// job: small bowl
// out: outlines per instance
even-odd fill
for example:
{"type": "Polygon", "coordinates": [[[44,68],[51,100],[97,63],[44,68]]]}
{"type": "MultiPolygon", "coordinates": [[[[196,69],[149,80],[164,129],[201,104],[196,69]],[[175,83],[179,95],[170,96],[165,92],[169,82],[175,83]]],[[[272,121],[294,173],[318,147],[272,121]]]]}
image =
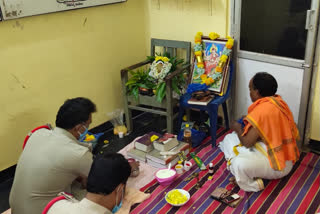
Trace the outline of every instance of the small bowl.
{"type": "Polygon", "coordinates": [[[192,163],[189,161],[185,161],[184,165],[184,169],[185,171],[189,171],[192,166],[192,163]]]}
{"type": "Polygon", "coordinates": [[[166,194],[165,198],[166,202],[173,206],[182,206],[187,203],[190,199],[190,195],[189,192],[183,189],[174,189],[170,191],[166,194]],[[177,190],[188,198],[187,199],[185,202],[178,204],[173,204],[169,202],[167,198],[169,193],[173,191],[176,190],[177,190]]]}
{"type": "Polygon", "coordinates": [[[135,166],[133,169],[133,165],[132,167],[131,163],[135,163],[136,161],[136,160],[132,158],[129,158],[127,159],[129,163],[131,166],[131,172],[130,177],[136,177],[139,175],[140,169],[139,171],[139,166],[135,166]]]}
{"type": "Polygon", "coordinates": [[[166,169],[159,169],[155,174],[155,176],[160,185],[165,186],[167,186],[171,184],[174,180],[177,174],[175,170],[174,169],[170,169],[164,168],[166,169]],[[160,176],[161,172],[165,171],[166,170],[170,171],[170,173],[171,175],[167,177],[160,176]]]}

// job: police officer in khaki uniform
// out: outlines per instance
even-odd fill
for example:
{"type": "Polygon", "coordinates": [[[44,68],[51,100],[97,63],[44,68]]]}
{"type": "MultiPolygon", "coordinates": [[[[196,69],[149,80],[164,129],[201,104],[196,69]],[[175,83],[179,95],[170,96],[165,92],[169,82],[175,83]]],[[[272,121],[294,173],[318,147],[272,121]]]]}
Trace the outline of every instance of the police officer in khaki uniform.
{"type": "Polygon", "coordinates": [[[78,97],[80,98],[68,99],[60,108],[56,117],[56,128],[52,130],[41,129],[33,133],[29,139],[19,159],[17,166],[9,201],[13,214],[36,214],[41,213],[48,202],[58,195],[58,193],[63,191],[70,192],[72,182],[79,178],[85,184],[93,160],[93,156],[89,148],[80,143],[78,139],[84,138],[87,132],[92,119],[92,113],[96,112],[96,107],[94,103],[86,98],[78,97]]]}
{"type": "Polygon", "coordinates": [[[87,186],[87,196],[79,202],[71,197],[67,197],[68,199],[55,202],[48,210],[47,214],[89,214],[109,214],[117,212],[121,208],[123,199],[125,195],[125,189],[126,183],[131,172],[131,168],[130,165],[123,155],[116,153],[108,153],[95,159],[93,163],[89,174],[87,186]]]}

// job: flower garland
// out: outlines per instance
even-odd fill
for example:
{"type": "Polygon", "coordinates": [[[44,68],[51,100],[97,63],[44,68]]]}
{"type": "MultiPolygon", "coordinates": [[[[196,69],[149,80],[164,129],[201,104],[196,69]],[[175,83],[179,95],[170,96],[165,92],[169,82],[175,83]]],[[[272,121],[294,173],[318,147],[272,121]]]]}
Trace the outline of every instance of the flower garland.
{"type": "Polygon", "coordinates": [[[156,56],[155,59],[151,65],[149,75],[160,82],[164,81],[163,80],[169,72],[172,66],[173,65],[169,62],[169,58],[168,57],[156,56]]]}
{"type": "MultiPolygon", "coordinates": [[[[195,37],[195,40],[194,53],[196,57],[197,61],[197,73],[202,74],[200,77],[202,82],[200,83],[205,84],[208,86],[221,79],[222,75],[222,71],[223,71],[229,56],[234,43],[234,40],[230,37],[226,37],[229,39],[228,40],[224,48],[218,64],[215,69],[215,73],[210,77],[203,73],[205,73],[203,58],[203,52],[202,37],[203,33],[202,32],[198,32],[195,37]]],[[[214,40],[220,37],[220,35],[216,33],[212,32],[209,35],[209,39],[214,40]]]]}

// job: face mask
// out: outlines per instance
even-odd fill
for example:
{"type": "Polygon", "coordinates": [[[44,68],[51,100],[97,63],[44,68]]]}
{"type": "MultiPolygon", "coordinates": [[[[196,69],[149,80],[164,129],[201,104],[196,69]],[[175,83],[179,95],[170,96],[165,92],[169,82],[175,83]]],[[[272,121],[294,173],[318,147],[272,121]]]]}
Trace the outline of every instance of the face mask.
{"type": "Polygon", "coordinates": [[[122,192],[121,202],[120,202],[118,206],[117,204],[117,198],[118,198],[116,194],[116,206],[112,209],[112,213],[115,213],[121,208],[123,200],[123,194],[124,188],[122,192]]]}
{"type": "Polygon", "coordinates": [[[82,142],[86,137],[87,132],[88,134],[88,128],[84,126],[82,126],[86,129],[85,130],[83,133],[77,132],[80,134],[79,139],[80,142],[82,142]]]}
{"type": "Polygon", "coordinates": [[[119,209],[120,209],[122,205],[122,200],[119,205],[117,205],[112,209],[112,213],[117,213],[115,212],[119,211],[119,209]]]}

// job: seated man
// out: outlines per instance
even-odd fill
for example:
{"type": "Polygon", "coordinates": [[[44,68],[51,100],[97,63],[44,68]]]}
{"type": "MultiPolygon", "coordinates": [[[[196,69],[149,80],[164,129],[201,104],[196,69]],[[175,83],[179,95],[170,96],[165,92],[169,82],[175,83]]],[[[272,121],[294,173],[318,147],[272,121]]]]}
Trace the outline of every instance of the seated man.
{"type": "Polygon", "coordinates": [[[115,213],[121,207],[125,192],[126,183],[131,172],[131,168],[128,162],[123,155],[116,153],[110,153],[96,158],[93,162],[88,178],[87,189],[87,196],[79,202],[71,197],[67,197],[67,200],[61,200],[55,203],[50,207],[46,207],[45,212],[48,208],[47,214],[59,214],[63,213],[68,214],[89,214],[87,213],[96,214],[102,214],[115,213]]]}
{"type": "Polygon", "coordinates": [[[219,146],[224,153],[228,163],[228,168],[235,177],[236,182],[240,188],[246,191],[252,191],[256,192],[265,189],[261,178],[268,179],[277,179],[286,176],[291,170],[293,165],[299,158],[299,151],[297,147],[296,140],[299,136],[292,114],[288,106],[280,96],[275,94],[278,86],[274,77],[268,73],[262,72],[256,74],[250,81],[249,86],[250,96],[253,103],[248,109],[248,114],[237,122],[234,122],[230,125],[234,132],[226,136],[219,146]]]}
{"type": "Polygon", "coordinates": [[[60,108],[56,117],[56,128],[53,130],[41,129],[33,133],[29,139],[18,161],[9,201],[13,214],[34,214],[41,213],[47,203],[55,197],[59,192],[66,191],[70,192],[70,188],[73,181],[80,177],[86,181],[93,159],[90,149],[77,141],[86,134],[91,120],[91,114],[97,110],[95,104],[88,99],[84,98],[74,98],[66,101],[60,108]]]}

